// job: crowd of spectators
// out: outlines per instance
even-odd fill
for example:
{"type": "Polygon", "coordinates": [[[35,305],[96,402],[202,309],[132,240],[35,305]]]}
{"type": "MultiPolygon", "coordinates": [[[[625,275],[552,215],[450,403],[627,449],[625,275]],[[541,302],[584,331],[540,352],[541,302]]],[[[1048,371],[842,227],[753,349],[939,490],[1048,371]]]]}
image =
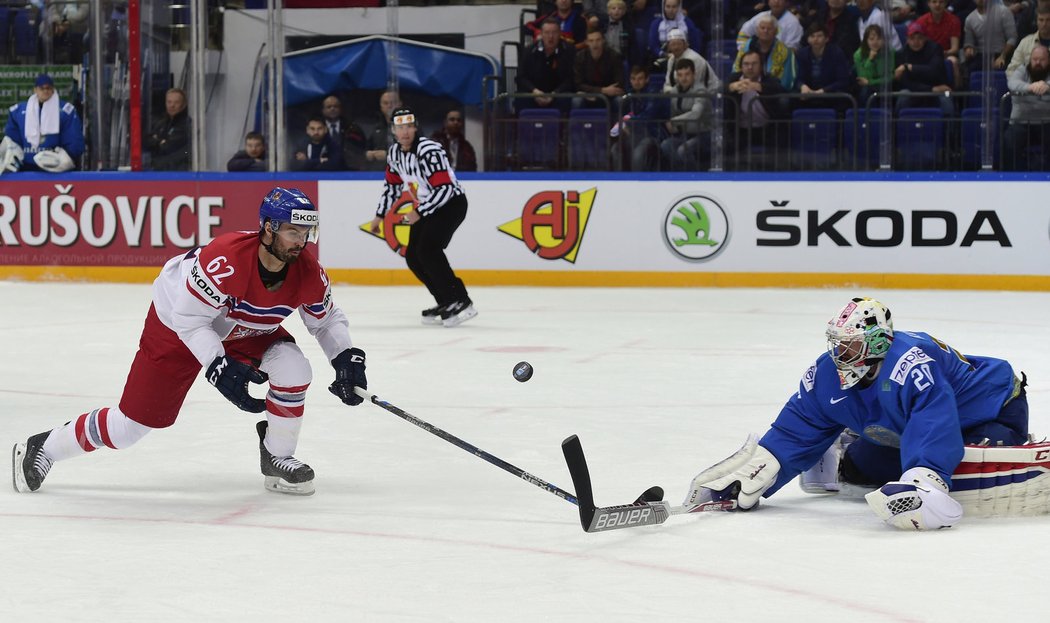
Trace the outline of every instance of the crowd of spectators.
{"type": "MultiPolygon", "coordinates": [[[[889,114],[914,106],[939,110],[944,119],[958,121],[964,108],[989,103],[997,107],[1008,88],[1010,95],[994,113],[1003,112],[1001,168],[1043,170],[1050,164],[1050,98],[1046,54],[1050,41],[1050,0],[763,0],[724,3],[718,39],[712,25],[712,0],[540,0],[534,20],[524,23],[509,109],[514,115],[535,107],[556,110],[564,121],[574,109],[607,109],[611,164],[624,170],[701,170],[709,166],[715,96],[724,95],[722,136],[729,150],[747,150],[786,145],[793,112],[809,108],[833,109],[841,120],[848,109],[858,112],[890,103],[889,114]],[[986,82],[1004,87],[979,104],[970,77],[989,68],[994,76],[986,82]],[[888,100],[872,97],[890,91],[888,100]]],[[[289,169],[299,171],[383,171],[388,148],[394,143],[389,116],[402,103],[398,92],[385,91],[371,114],[352,119],[344,115],[341,94],[332,93],[316,101],[305,122],[289,129],[288,152],[279,156],[289,169]]],[[[144,133],[145,169],[190,170],[191,124],[184,91],[171,88],[165,95],[165,107],[144,133]]],[[[432,138],[441,142],[458,170],[478,170],[478,154],[464,135],[464,110],[450,109],[432,138]]],[[[251,131],[228,163],[229,171],[266,171],[269,165],[266,136],[251,131]]],[[[82,55],[82,43],[63,14],[47,21],[62,63],[82,55]]]]}
{"type": "MultiPolygon", "coordinates": [[[[850,107],[858,112],[885,104],[873,94],[890,92],[891,112],[913,107],[939,109],[946,123],[958,123],[964,108],[975,106],[972,92],[982,87],[970,79],[983,69],[988,54],[992,75],[986,83],[1004,86],[994,94],[993,105],[998,107],[1007,85],[1041,83],[1040,53],[1032,61],[1032,50],[1050,45],[1050,0],[853,0],[773,0],[727,4],[721,41],[709,37],[711,3],[700,0],[613,0],[577,3],[558,0],[523,27],[523,45],[512,91],[514,113],[531,108],[554,108],[564,115],[580,107],[608,107],[613,164],[627,170],[701,170],[707,162],[712,98],[719,91],[729,100],[724,113],[727,145],[739,139],[738,129],[746,129],[749,144],[782,143],[779,129],[799,108],[831,108],[840,120],[850,107]],[[659,91],[667,98],[659,114],[649,94],[659,91]]],[[[1009,87],[1014,99],[1027,100],[1011,113],[1005,148],[1019,152],[1002,156],[1005,168],[1023,168],[1027,154],[1043,144],[1042,122],[1036,113],[1050,97],[1037,85],[1033,88],[1009,87]]]]}

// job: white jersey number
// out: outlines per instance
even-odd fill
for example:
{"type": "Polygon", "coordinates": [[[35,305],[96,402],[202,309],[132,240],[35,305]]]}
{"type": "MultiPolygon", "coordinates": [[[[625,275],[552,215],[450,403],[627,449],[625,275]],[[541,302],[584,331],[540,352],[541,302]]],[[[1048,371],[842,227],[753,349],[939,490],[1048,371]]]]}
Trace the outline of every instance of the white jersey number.
{"type": "Polygon", "coordinates": [[[208,263],[206,270],[211,276],[215,283],[221,285],[223,279],[233,275],[236,270],[229,263],[225,256],[218,256],[208,263]]]}

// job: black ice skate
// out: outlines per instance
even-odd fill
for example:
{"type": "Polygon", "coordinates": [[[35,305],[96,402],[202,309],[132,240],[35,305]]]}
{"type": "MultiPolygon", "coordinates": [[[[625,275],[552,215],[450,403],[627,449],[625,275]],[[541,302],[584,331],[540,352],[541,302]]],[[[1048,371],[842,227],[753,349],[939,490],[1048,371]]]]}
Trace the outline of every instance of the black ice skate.
{"type": "Polygon", "coordinates": [[[14,444],[12,459],[14,489],[18,492],[32,492],[38,490],[53,464],[53,460],[44,453],[43,446],[51,431],[47,431],[30,437],[25,443],[14,444]]]}
{"type": "Polygon", "coordinates": [[[441,313],[444,306],[438,305],[433,307],[426,309],[421,312],[421,320],[424,325],[442,325],[442,318],[441,313]]]}
{"type": "Polygon", "coordinates": [[[264,420],[257,423],[257,430],[260,440],[261,470],[264,476],[264,485],[267,490],[277,492],[298,495],[312,495],[315,491],[313,480],[314,473],[311,467],[292,457],[275,457],[266,448],[263,442],[268,426],[268,422],[264,420]]]}
{"type": "Polygon", "coordinates": [[[452,303],[442,309],[441,313],[442,323],[445,327],[454,327],[476,316],[477,312],[469,298],[468,299],[452,303]]]}

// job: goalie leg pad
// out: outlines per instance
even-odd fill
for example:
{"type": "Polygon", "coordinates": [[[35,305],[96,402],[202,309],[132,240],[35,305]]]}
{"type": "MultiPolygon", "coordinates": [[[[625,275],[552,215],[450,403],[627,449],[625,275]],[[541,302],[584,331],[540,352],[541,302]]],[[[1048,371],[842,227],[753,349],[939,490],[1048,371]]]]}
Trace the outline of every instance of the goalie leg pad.
{"type": "Polygon", "coordinates": [[[978,446],[966,446],[964,453],[964,458],[953,474],[951,496],[961,503],[967,513],[981,517],[1030,516],[1050,513],[1050,443],[1043,442],[1014,446],[982,447],[978,446]]]}

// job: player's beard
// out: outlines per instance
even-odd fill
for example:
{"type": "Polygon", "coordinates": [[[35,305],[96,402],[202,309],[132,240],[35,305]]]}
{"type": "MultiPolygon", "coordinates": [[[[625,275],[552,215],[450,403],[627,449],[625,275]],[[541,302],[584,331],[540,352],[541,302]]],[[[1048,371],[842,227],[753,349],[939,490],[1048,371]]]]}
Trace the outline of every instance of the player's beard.
{"type": "Polygon", "coordinates": [[[276,259],[287,264],[291,264],[295,262],[305,247],[296,247],[292,246],[284,247],[279,236],[275,236],[275,240],[267,249],[276,259]],[[293,251],[298,251],[298,253],[293,253],[293,251]]]}

